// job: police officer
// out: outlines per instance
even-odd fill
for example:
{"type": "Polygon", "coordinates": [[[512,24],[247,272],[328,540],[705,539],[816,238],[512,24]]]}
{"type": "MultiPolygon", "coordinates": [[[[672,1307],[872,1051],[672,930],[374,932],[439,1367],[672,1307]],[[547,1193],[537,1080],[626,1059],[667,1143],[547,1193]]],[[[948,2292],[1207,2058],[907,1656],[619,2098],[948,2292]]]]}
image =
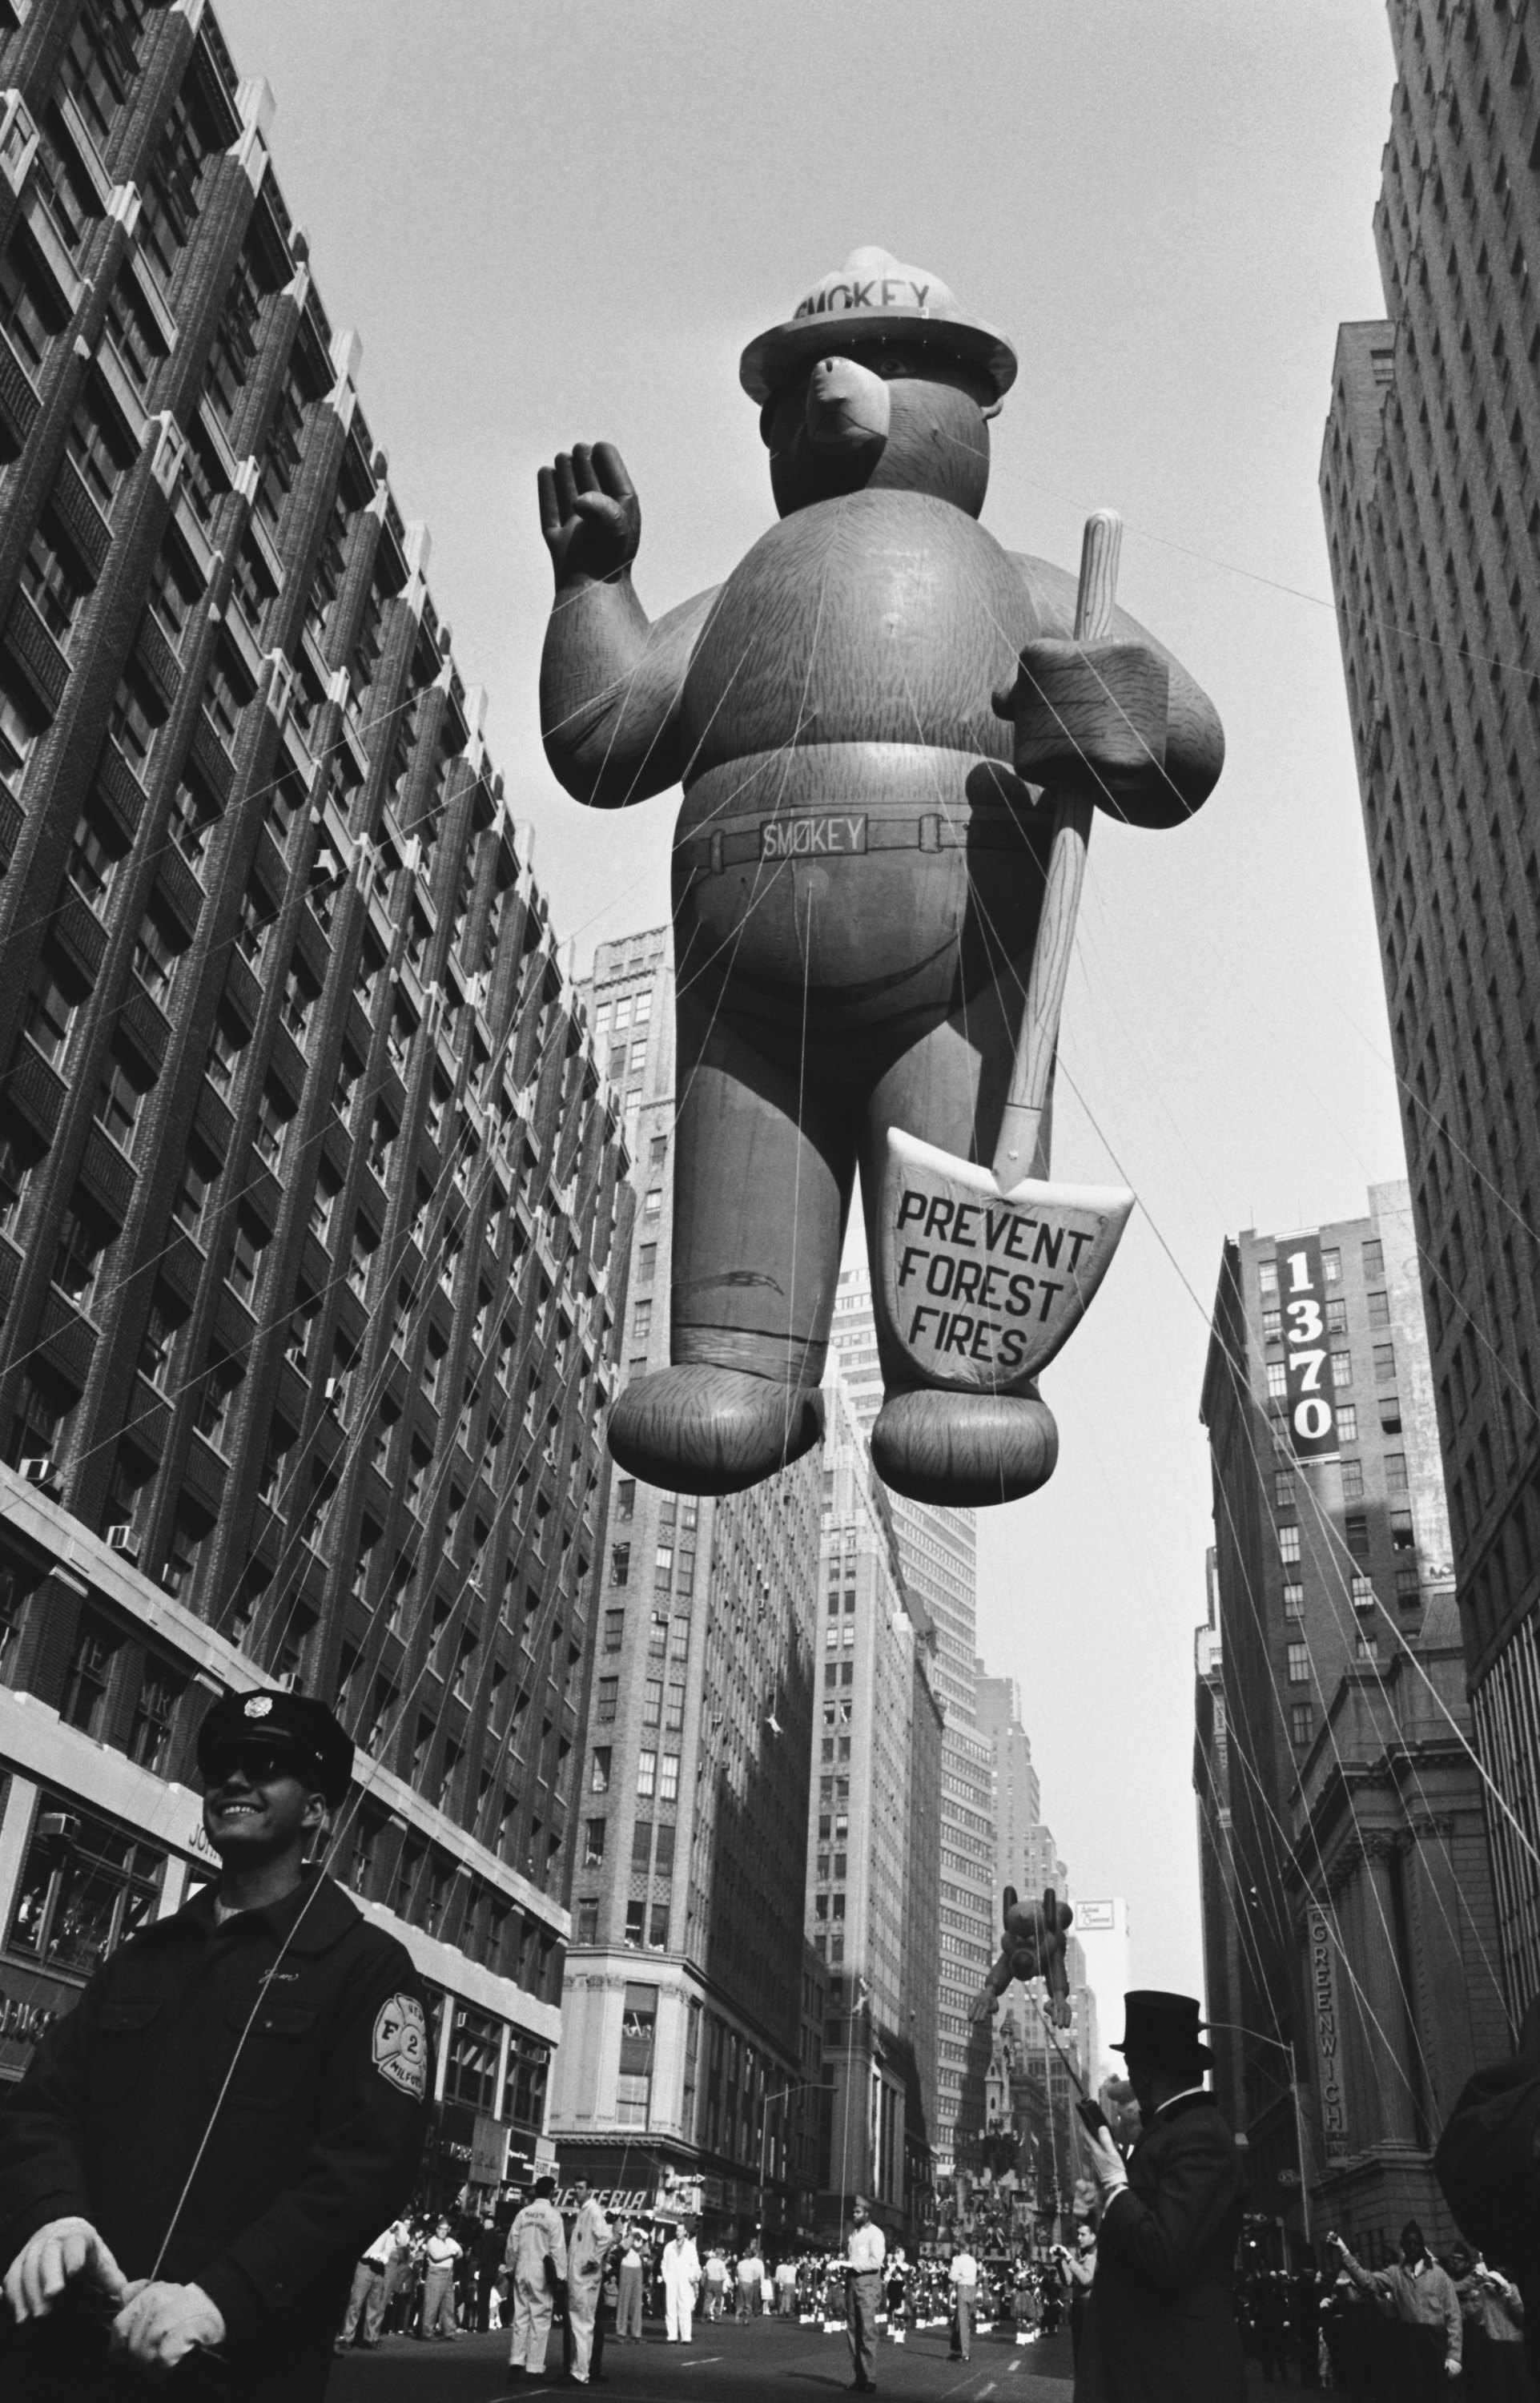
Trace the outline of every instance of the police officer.
{"type": "Polygon", "coordinates": [[[73,2013],[48,2030],[23,2079],[0,2108],[0,2264],[7,2264],[0,2318],[0,2392],[8,2403],[83,2403],[147,2392],[150,2380],[173,2370],[172,2393],[222,2394],[243,2403],[315,2403],[326,2386],[333,2341],[358,2260],[409,2197],[426,2134],[429,2062],[425,1992],[403,1946],[366,1919],[335,1880],[308,1864],[349,1787],[354,1745],[323,1702],[278,1690],[226,1697],[206,1715],[197,1741],[206,1833],[222,1864],[218,1883],[121,1946],[99,1967],[73,2013]]]}

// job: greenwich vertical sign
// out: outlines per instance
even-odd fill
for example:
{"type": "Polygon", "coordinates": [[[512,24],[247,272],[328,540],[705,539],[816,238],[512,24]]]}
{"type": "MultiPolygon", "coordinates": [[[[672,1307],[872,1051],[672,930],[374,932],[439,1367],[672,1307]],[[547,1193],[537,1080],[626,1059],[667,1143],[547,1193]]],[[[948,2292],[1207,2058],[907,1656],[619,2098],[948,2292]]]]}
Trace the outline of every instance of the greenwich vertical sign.
{"type": "Polygon", "coordinates": [[[1285,1360],[1287,1413],[1294,1453],[1302,1460],[1316,1460],[1338,1454],[1339,1442],[1326,1324],[1326,1299],[1320,1243],[1312,1236],[1278,1247],[1276,1256],[1279,1297],[1285,1360]]]}
{"type": "Polygon", "coordinates": [[[1326,1910],[1312,1904],[1308,1913],[1308,1941],[1311,1984],[1311,2003],[1315,2033],[1318,2091],[1325,2158],[1329,2161],[1344,2158],[1349,2150],[1342,2063],[1341,2025],[1337,1995],[1335,1932],[1326,1910]]]}

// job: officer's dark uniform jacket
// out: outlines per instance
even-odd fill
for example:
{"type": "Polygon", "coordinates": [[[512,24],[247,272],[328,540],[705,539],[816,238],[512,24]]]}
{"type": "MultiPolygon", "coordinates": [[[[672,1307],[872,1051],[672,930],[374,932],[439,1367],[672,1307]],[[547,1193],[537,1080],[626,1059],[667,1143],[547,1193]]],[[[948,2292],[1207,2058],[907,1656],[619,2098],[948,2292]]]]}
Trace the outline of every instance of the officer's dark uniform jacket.
{"type": "Polygon", "coordinates": [[[1234,2311],[1234,2259],[1245,2201],[1244,2179],[1234,2138],[1207,2091],[1180,2096],[1156,2114],[1129,2159],[1129,2191],[1110,2201],[1099,2232],[1097,2271],[1087,2309],[1075,2391],[1075,2403],[1246,2403],[1246,2375],[1234,2311]]]}
{"type": "MultiPolygon", "coordinates": [[[[95,1973],[74,2013],[48,2030],[23,2079],[0,2109],[0,2273],[36,2229],[67,2214],[91,2221],[130,2279],[150,2274],[173,2215],[176,2221],[159,2275],[203,2287],[225,2317],[232,2394],[301,2399],[321,2395],[354,2267],[365,2248],[408,2201],[424,2141],[430,2068],[425,1991],[402,1944],[368,1922],[332,1878],[320,1875],[280,1904],[215,1923],[213,1888],[119,1948],[95,1973]]],[[[79,2348],[81,2314],[59,2312],[0,2341],[0,2393],[7,2393],[7,2359],[79,2348]]]]}

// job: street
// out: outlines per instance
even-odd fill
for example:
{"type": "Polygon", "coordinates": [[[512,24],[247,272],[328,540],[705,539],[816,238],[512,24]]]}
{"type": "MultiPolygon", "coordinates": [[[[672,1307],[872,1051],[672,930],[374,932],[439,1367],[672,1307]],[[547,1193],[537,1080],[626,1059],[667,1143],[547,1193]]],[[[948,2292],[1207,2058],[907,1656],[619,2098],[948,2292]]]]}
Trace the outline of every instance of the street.
{"type": "MultiPolygon", "coordinates": [[[[853,2370],[844,2335],[824,2334],[820,2327],[760,2317],[748,2325],[696,2320],[696,2340],[688,2347],[667,2345],[660,2327],[651,2327],[642,2343],[607,2344],[604,2376],[610,2403],[673,2403],[682,2391],[711,2403],[743,2403],[747,2397],[834,2396],[849,2389],[853,2370]]],[[[548,2381],[509,2381],[506,2335],[472,2336],[430,2347],[410,2339],[385,2339],[374,2359],[356,2353],[339,2362],[328,2391],[328,2403],[405,2403],[405,2398],[454,2398],[454,2403],[486,2403],[510,2393],[536,2396],[562,2390],[559,2330],[549,2345],[553,2374],[548,2381]]],[[[1008,2388],[1010,2403],[1068,2403],[1072,2368],[1068,2336],[1019,2348],[1008,2335],[977,2338],[969,2365],[949,2362],[945,2329],[911,2333],[901,2347],[882,2340],[877,2368],[880,2392],[932,2403],[974,2403],[1008,2388]]]]}
{"type": "MultiPolygon", "coordinates": [[[[697,2340],[687,2348],[666,2345],[660,2328],[650,2327],[642,2343],[606,2347],[604,2383],[609,2403],[673,2403],[683,2393],[707,2403],[745,2403],[745,2398],[804,2396],[808,2403],[849,2390],[852,2372],[845,2339],[811,2326],[761,2317],[743,2328],[729,2319],[712,2325],[697,2320],[697,2340]]],[[[409,2338],[386,2338],[372,2359],[357,2351],[337,2363],[327,2403],[488,2403],[513,2394],[534,2397],[562,2391],[558,2331],[549,2349],[554,2374],[542,2382],[508,2376],[506,2334],[470,2336],[430,2347],[409,2338]]],[[[1018,2348],[1008,2333],[977,2337],[969,2365],[949,2362],[946,2331],[911,2333],[902,2347],[882,2340],[878,2362],[879,2392],[924,2403],[979,2403],[997,2395],[1003,2403],[1069,2403],[1073,2372],[1068,2335],[1018,2348]]],[[[1300,2391],[1264,2382],[1249,2364],[1253,2398],[1300,2391]]]]}

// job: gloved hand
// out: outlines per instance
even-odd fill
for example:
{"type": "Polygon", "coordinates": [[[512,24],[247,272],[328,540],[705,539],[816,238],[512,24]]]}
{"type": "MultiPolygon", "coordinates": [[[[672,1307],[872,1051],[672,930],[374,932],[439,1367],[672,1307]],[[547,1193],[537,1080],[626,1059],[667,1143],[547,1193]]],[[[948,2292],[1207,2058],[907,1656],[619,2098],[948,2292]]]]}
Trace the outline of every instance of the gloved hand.
{"type": "Polygon", "coordinates": [[[139,2281],[127,2289],[128,2299],[113,2325],[112,2351],[126,2355],[139,2367],[155,2374],[170,2371],[194,2348],[212,2349],[223,2343],[227,2330],[221,2313],[205,2292],[195,2284],[182,2285],[165,2281],[139,2281]]]}
{"type": "Polygon", "coordinates": [[[4,2279],[4,2293],[17,2322],[46,2316],[69,2282],[83,2277],[115,2303],[121,2303],[128,2290],[127,2282],[108,2247],[89,2221],[74,2215],[51,2221],[36,2232],[15,2257],[4,2279]]]}
{"type": "Polygon", "coordinates": [[[1115,2194],[1128,2187],[1128,2174],[1126,2165],[1108,2130],[1103,2127],[1087,2145],[1090,2173],[1096,2184],[1103,2212],[1115,2194]]]}

